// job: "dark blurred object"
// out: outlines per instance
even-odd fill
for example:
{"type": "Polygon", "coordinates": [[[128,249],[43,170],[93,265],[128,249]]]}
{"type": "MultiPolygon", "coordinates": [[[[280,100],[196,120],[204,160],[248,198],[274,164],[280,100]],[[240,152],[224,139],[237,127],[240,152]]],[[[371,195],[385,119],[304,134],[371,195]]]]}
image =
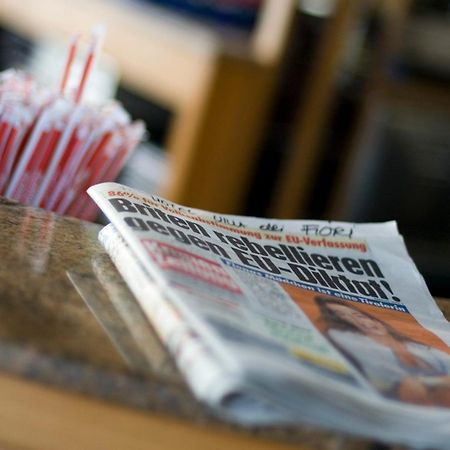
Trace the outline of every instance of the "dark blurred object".
{"type": "Polygon", "coordinates": [[[314,58],[327,18],[313,16],[298,10],[294,18],[290,37],[282,67],[277,82],[275,97],[267,122],[260,149],[258,162],[250,188],[246,204],[246,213],[255,216],[263,216],[267,214],[268,202],[275,185],[282,161],[287,152],[288,142],[295,118],[296,110],[304,95],[308,77],[312,70],[314,58]]]}
{"type": "Polygon", "coordinates": [[[272,192],[281,163],[286,154],[289,135],[298,102],[304,93],[306,78],[311,69],[313,57],[315,50],[326,20],[323,18],[311,16],[298,11],[293,20],[291,35],[282,67],[277,82],[275,100],[269,115],[260,148],[259,157],[253,180],[251,184],[246,203],[246,214],[257,216],[264,216],[267,212],[267,202],[272,192]]]}
{"type": "Polygon", "coordinates": [[[405,237],[408,248],[428,284],[433,295],[450,297],[450,209],[449,205],[450,193],[450,132],[448,125],[450,118],[450,110],[437,112],[419,103],[414,106],[392,106],[379,124],[379,129],[375,136],[378,142],[366,143],[374,148],[366,154],[368,158],[361,170],[364,175],[359,177],[359,182],[354,185],[352,196],[342,217],[347,220],[356,221],[380,221],[395,218],[398,222],[400,231],[405,237]]]}
{"type": "Polygon", "coordinates": [[[347,155],[346,168],[341,175],[341,183],[336,185],[329,217],[352,221],[378,221],[394,219],[398,221],[400,232],[404,235],[409,251],[423,274],[433,295],[450,297],[450,131],[448,127],[450,120],[450,61],[448,51],[450,47],[450,25],[449,2],[421,2],[414,2],[405,24],[400,45],[394,59],[390,61],[382,83],[374,92],[368,94],[364,114],[347,155]]]}
{"type": "Polygon", "coordinates": [[[238,29],[251,30],[257,21],[259,9],[263,0],[140,0],[155,4],[175,11],[176,12],[217,25],[237,27],[238,29]]]}
{"type": "Polygon", "coordinates": [[[412,3],[411,19],[408,22],[405,32],[404,46],[403,51],[403,63],[406,69],[409,73],[413,72],[418,75],[426,77],[432,77],[450,81],[450,1],[436,0],[417,0],[412,3]]]}
{"type": "Polygon", "coordinates": [[[439,15],[441,14],[445,15],[450,16],[450,0],[414,0],[411,5],[411,11],[413,15],[439,15]]]}
{"type": "Polygon", "coordinates": [[[0,27],[0,70],[5,70],[12,67],[17,68],[23,68],[26,66],[33,49],[33,42],[3,27],[0,27]]]}
{"type": "Polygon", "coordinates": [[[133,118],[139,118],[145,122],[147,130],[149,134],[149,139],[154,143],[161,147],[166,138],[173,114],[169,109],[148,98],[145,98],[123,85],[120,84],[116,97],[123,105],[126,110],[130,113],[133,118]]]}
{"type": "Polygon", "coordinates": [[[336,171],[334,166],[343,153],[341,149],[355,119],[355,104],[361,103],[361,93],[367,83],[367,73],[373,65],[373,60],[379,46],[377,40],[379,33],[372,9],[366,3],[359,5],[347,0],[336,2],[321,2],[322,8],[312,2],[301,2],[291,36],[285,63],[278,85],[277,99],[268,122],[260,156],[259,168],[248,201],[248,209],[251,214],[291,218],[314,216],[318,218],[322,215],[335,180],[336,171]]]}

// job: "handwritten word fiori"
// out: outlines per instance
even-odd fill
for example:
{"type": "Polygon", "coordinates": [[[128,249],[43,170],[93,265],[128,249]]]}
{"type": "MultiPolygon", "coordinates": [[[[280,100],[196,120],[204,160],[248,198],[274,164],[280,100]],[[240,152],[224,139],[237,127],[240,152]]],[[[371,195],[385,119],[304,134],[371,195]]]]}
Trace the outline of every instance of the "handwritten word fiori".
{"type": "Polygon", "coordinates": [[[299,231],[303,234],[309,236],[316,236],[327,237],[331,236],[336,237],[346,237],[351,238],[353,233],[353,228],[345,228],[341,226],[324,225],[312,224],[303,224],[299,231]]]}

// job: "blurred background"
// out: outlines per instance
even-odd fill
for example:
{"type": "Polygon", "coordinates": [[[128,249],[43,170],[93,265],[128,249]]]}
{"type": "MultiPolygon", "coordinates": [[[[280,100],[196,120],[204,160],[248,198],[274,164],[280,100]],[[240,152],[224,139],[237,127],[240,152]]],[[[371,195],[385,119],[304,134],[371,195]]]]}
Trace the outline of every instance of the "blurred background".
{"type": "Polygon", "coordinates": [[[44,83],[57,83],[70,33],[88,31],[100,22],[107,27],[103,53],[89,87],[88,101],[101,101],[114,96],[120,100],[133,117],[144,119],[150,136],[133,155],[120,176],[120,181],[148,192],[156,192],[178,203],[222,212],[272,217],[372,221],[397,220],[410,252],[425,277],[433,296],[450,296],[450,0],[232,0],[0,0],[0,70],[15,66],[31,72],[44,83]]]}

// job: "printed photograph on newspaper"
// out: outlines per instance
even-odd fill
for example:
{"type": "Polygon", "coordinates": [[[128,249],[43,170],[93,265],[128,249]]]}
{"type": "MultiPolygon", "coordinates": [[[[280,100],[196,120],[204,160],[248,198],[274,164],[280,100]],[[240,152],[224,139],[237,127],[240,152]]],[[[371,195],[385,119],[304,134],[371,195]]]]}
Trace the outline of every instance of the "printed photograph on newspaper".
{"type": "Polygon", "coordinates": [[[413,316],[406,311],[393,310],[358,302],[304,292],[286,285],[285,289],[325,337],[369,382],[376,390],[386,397],[410,403],[450,407],[450,349],[442,340],[419,324],[413,316]]]}

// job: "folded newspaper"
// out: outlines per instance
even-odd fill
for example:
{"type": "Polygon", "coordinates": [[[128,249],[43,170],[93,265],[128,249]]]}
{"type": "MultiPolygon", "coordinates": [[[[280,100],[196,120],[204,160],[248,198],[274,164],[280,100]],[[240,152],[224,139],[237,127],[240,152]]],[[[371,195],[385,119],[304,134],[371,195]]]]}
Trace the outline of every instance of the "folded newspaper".
{"type": "Polygon", "coordinates": [[[156,196],[144,194],[115,183],[102,183],[87,191],[111,222],[100,233],[100,240],[178,365],[195,395],[223,417],[248,425],[305,423],[417,447],[450,448],[450,326],[435,303],[406,249],[395,223],[367,224],[301,220],[274,220],[218,214],[180,206],[156,196]]]}

